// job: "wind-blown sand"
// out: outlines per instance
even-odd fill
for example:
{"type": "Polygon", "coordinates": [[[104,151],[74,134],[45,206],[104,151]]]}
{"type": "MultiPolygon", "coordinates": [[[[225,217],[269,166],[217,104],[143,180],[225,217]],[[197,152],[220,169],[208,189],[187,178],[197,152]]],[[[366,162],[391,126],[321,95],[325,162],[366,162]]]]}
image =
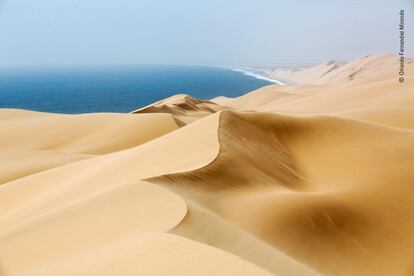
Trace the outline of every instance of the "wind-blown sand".
{"type": "Polygon", "coordinates": [[[406,63],[406,80],[404,84],[398,83],[398,61],[389,54],[360,58],[339,66],[322,76],[319,71],[332,64],[313,69],[311,74],[303,73],[304,84],[293,86],[268,86],[234,99],[221,97],[208,101],[200,101],[185,95],[178,95],[128,114],[103,114],[61,115],[15,110],[0,110],[0,275],[389,275],[412,275],[414,271],[414,200],[414,63],[406,63]]]}

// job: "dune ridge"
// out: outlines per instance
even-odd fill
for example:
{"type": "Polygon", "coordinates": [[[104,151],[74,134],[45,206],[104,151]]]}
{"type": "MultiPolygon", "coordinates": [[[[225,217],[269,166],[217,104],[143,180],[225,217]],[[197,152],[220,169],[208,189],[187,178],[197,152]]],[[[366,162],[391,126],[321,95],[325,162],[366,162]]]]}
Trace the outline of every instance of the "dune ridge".
{"type": "MultiPolygon", "coordinates": [[[[347,62],[332,60],[325,63],[308,68],[294,69],[275,69],[266,71],[266,74],[272,77],[289,80],[301,84],[324,85],[340,85],[358,82],[365,82],[371,79],[373,75],[384,77],[390,76],[390,69],[394,71],[394,75],[398,75],[399,59],[397,56],[390,53],[382,53],[384,54],[369,55],[347,62]]],[[[408,58],[406,61],[407,65],[412,65],[414,61],[408,58]]]]}
{"type": "Polygon", "coordinates": [[[361,58],[347,63],[331,61],[319,67],[292,73],[303,84],[287,86],[271,85],[235,98],[220,97],[207,101],[180,94],[127,114],[98,114],[64,115],[5,109],[0,111],[0,254],[0,275],[409,275],[413,274],[414,222],[413,211],[414,153],[414,88],[414,64],[408,60],[404,84],[398,82],[396,58],[389,53],[361,58]]]}
{"type": "Polygon", "coordinates": [[[0,111],[0,159],[5,161],[0,163],[0,184],[62,165],[100,155],[118,151],[142,144],[177,129],[177,125],[169,114],[145,114],[139,117],[127,114],[89,114],[73,115],[51,114],[23,110],[4,109],[0,111]],[[145,129],[150,131],[141,131],[145,129]]]}
{"type": "MultiPolygon", "coordinates": [[[[386,259],[390,263],[392,259],[387,251],[394,246],[403,246],[414,241],[410,239],[401,242],[398,232],[392,229],[390,221],[396,224],[394,216],[378,218],[372,213],[376,205],[385,205],[390,209],[404,206],[395,206],[390,193],[388,199],[374,200],[370,197],[370,192],[380,188],[388,192],[392,185],[385,179],[406,178],[406,186],[414,177],[411,172],[414,152],[406,150],[414,146],[414,133],[332,117],[324,118],[291,118],[274,115],[249,113],[237,114],[227,111],[222,116],[219,133],[221,149],[217,158],[209,165],[195,171],[158,177],[149,181],[165,185],[177,193],[228,219],[233,219],[247,231],[283,250],[306,263],[311,263],[315,269],[331,275],[347,275],[384,273],[388,268],[391,274],[395,267],[380,266],[379,262],[386,259]],[[393,156],[405,161],[406,166],[397,165],[399,169],[383,172],[378,163],[379,151],[385,151],[384,155],[389,161],[384,166],[395,166],[393,156]],[[302,245],[298,250],[295,238],[308,236],[308,242],[316,240],[323,253],[313,257],[314,245],[309,244],[308,254],[302,245]],[[380,232],[378,239],[386,240],[393,236],[395,241],[388,241],[391,245],[380,254],[380,249],[372,240],[374,230],[380,232]],[[354,182],[346,179],[357,167],[372,168],[359,174],[353,173],[354,182]],[[262,134],[259,130],[246,127],[242,120],[252,121],[261,128],[262,134]],[[353,148],[354,156],[348,156],[345,161],[337,157],[342,152],[348,152],[353,148]],[[336,139],[335,146],[331,149],[323,148],[327,140],[336,139]],[[388,139],[390,143],[374,142],[378,136],[388,139]],[[337,247],[331,247],[332,241],[343,246],[339,253],[337,247]],[[354,131],[364,135],[358,139],[352,138],[354,131]],[[298,236],[289,241],[294,232],[298,236]],[[358,183],[360,178],[364,179],[364,184],[358,183]],[[384,179],[382,183],[376,183],[377,179],[384,179]],[[273,236],[287,236],[282,239],[273,236]],[[361,198],[354,200],[356,194],[361,198]],[[264,144],[255,147],[255,143],[264,144]],[[288,216],[285,210],[291,210],[288,216]],[[241,156],[240,148],[244,149],[241,156]],[[318,151],[320,156],[316,158],[318,151]]],[[[396,191],[395,196],[401,199],[401,194],[396,191]]],[[[394,262],[404,262],[395,257],[394,262]]]]}
{"type": "Polygon", "coordinates": [[[153,113],[164,113],[171,114],[179,126],[183,126],[199,119],[217,112],[225,108],[219,105],[218,105],[212,101],[203,100],[199,100],[185,94],[178,94],[131,112],[132,114],[153,113]]]}

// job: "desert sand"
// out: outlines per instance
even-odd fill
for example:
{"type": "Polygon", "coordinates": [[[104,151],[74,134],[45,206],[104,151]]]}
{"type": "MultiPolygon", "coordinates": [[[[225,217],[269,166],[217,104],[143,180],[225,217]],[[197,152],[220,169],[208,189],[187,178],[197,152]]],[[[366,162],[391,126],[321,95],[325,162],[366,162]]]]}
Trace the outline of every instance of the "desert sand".
{"type": "Polygon", "coordinates": [[[414,63],[407,61],[405,83],[398,83],[398,59],[390,53],[359,58],[347,63],[333,61],[308,69],[270,73],[298,83],[290,86],[270,85],[237,98],[218,97],[209,101],[195,99],[188,95],[181,94],[126,114],[104,114],[61,115],[10,109],[0,110],[0,275],[412,275],[414,271],[414,105],[414,63]]]}
{"type": "MultiPolygon", "coordinates": [[[[390,53],[385,53],[381,54],[364,56],[348,62],[333,60],[327,62],[310,68],[288,69],[280,69],[276,68],[272,70],[266,70],[265,74],[272,78],[273,77],[295,82],[299,84],[324,85],[332,85],[353,83],[364,82],[375,80],[381,80],[389,78],[391,76],[395,77],[398,76],[398,69],[400,65],[399,57],[390,53]]],[[[405,63],[412,68],[413,59],[406,58],[405,63]]]]}

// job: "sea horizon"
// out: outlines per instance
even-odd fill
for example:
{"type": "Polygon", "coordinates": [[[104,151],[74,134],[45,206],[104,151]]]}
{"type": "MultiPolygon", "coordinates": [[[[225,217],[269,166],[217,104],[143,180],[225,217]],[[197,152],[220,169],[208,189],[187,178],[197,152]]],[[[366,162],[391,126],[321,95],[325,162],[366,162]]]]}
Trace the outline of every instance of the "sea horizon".
{"type": "Polygon", "coordinates": [[[236,97],[264,86],[275,84],[284,85],[280,81],[270,79],[256,73],[232,67],[197,65],[145,64],[127,64],[123,65],[106,65],[24,66],[5,69],[0,67],[0,108],[13,108],[37,111],[69,114],[103,112],[129,112],[165,98],[178,94],[186,94],[199,99],[208,100],[218,96],[236,97]]]}

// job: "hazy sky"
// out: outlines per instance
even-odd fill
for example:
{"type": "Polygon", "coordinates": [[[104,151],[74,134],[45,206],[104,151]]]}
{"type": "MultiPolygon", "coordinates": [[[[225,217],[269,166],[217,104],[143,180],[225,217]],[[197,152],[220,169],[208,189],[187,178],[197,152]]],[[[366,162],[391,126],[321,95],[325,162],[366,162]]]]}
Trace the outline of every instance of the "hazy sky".
{"type": "Polygon", "coordinates": [[[413,26],[407,31],[406,48],[410,56],[414,56],[414,0],[284,0],[136,0],[0,0],[0,66],[33,65],[108,64],[134,64],[138,63],[236,65],[268,65],[321,62],[330,59],[347,59],[384,51],[397,53],[399,44],[398,29],[400,8],[406,10],[406,27],[413,26]]]}

